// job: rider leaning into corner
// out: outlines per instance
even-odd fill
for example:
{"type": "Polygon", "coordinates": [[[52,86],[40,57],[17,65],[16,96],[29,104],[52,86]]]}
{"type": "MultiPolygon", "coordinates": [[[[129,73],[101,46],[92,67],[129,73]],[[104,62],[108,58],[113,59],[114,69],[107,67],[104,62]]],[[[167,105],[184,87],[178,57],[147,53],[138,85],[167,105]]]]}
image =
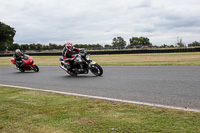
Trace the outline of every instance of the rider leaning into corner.
{"type": "Polygon", "coordinates": [[[66,69],[71,70],[72,69],[72,65],[75,58],[76,57],[72,54],[76,54],[80,52],[82,52],[77,48],[73,47],[73,44],[69,42],[68,41],[63,49],[62,54],[63,58],[66,63],[65,65],[64,63],[65,68],[68,68],[66,69]]]}
{"type": "Polygon", "coordinates": [[[15,60],[16,63],[16,67],[20,69],[22,69],[26,66],[25,65],[24,61],[22,61],[23,57],[21,57],[25,55],[19,50],[21,49],[17,49],[16,48],[15,53],[13,56],[15,60]]]}

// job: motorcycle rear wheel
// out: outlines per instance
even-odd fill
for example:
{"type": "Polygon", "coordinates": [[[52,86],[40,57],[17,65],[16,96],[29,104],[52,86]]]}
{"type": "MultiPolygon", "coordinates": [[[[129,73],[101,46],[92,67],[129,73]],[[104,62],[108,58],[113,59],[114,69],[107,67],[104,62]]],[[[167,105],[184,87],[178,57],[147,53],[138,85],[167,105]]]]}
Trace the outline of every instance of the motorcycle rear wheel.
{"type": "Polygon", "coordinates": [[[75,76],[76,78],[77,74],[78,73],[72,72],[67,73],[71,76],[75,76]]]}

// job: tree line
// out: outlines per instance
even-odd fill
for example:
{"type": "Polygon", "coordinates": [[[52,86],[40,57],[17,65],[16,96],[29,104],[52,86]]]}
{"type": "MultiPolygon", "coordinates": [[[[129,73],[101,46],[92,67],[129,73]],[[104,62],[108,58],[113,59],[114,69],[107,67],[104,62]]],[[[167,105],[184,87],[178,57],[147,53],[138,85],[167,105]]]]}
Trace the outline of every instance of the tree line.
{"type": "MultiPolygon", "coordinates": [[[[130,45],[127,46],[126,41],[121,37],[115,37],[117,38],[113,38],[113,41],[111,45],[107,44],[103,46],[99,44],[74,44],[74,47],[81,48],[89,49],[93,50],[108,49],[121,49],[137,47],[138,48],[144,46],[146,46],[151,47],[152,45],[149,41],[149,39],[145,37],[134,37],[130,39],[130,45]]],[[[49,45],[44,45],[39,43],[27,44],[22,44],[14,43],[11,45],[7,46],[7,50],[12,51],[16,49],[20,49],[24,51],[28,50],[41,51],[45,50],[49,50],[64,49],[62,48],[66,45],[64,44],[55,44],[49,43],[49,45]]]]}
{"type": "MultiPolygon", "coordinates": [[[[138,48],[168,48],[181,47],[185,47],[185,45],[180,41],[176,43],[176,46],[172,45],[168,45],[164,44],[160,46],[152,45],[149,40],[148,38],[144,37],[134,37],[130,39],[130,43],[128,46],[122,37],[117,37],[115,38],[114,38],[112,43],[111,45],[107,44],[103,46],[99,44],[74,44],[74,47],[80,48],[84,48],[89,50],[93,50],[110,49],[121,49],[138,48]]],[[[49,43],[48,45],[44,45],[39,43],[27,44],[21,44],[15,43],[12,45],[7,46],[7,50],[13,51],[16,49],[20,49],[24,51],[29,50],[37,51],[50,50],[61,50],[66,45],[64,44],[57,44],[49,43]]],[[[196,41],[188,45],[188,47],[193,47],[200,46],[200,43],[196,41]]]]}
{"type": "MultiPolygon", "coordinates": [[[[78,48],[93,49],[114,49],[118,49],[141,48],[161,48],[180,47],[184,47],[186,46],[182,41],[182,37],[180,40],[178,37],[176,44],[174,45],[168,45],[164,44],[160,46],[152,45],[149,38],[145,37],[133,37],[129,39],[129,41],[128,46],[125,40],[121,37],[114,37],[111,44],[106,44],[103,46],[99,44],[74,44],[74,46],[78,48]]],[[[28,44],[24,44],[12,43],[14,42],[13,38],[14,38],[16,32],[15,29],[4,23],[0,22],[0,51],[3,51],[8,50],[12,51],[16,49],[20,49],[24,51],[29,50],[39,51],[46,50],[62,49],[65,45],[66,44],[59,44],[49,43],[49,45],[45,45],[38,43],[28,44]]],[[[200,46],[200,43],[196,41],[189,44],[188,43],[188,47],[191,47],[200,46]]]]}

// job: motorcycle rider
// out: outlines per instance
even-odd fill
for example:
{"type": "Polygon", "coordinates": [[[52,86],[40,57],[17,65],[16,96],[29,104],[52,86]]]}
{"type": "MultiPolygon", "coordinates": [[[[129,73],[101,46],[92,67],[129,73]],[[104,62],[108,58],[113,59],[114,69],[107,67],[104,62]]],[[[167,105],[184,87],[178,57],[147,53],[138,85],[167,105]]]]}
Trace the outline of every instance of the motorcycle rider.
{"type": "Polygon", "coordinates": [[[77,53],[81,52],[79,49],[74,47],[72,43],[69,42],[68,41],[63,49],[62,54],[63,58],[66,63],[65,65],[64,63],[65,68],[68,68],[66,69],[71,70],[72,69],[72,65],[74,61],[75,57],[73,54],[77,54],[77,53]]]}
{"type": "Polygon", "coordinates": [[[20,69],[23,69],[25,66],[25,62],[21,60],[23,59],[23,57],[21,57],[25,55],[19,50],[21,49],[17,49],[16,48],[15,53],[13,56],[15,60],[16,64],[16,67],[20,69]]]}

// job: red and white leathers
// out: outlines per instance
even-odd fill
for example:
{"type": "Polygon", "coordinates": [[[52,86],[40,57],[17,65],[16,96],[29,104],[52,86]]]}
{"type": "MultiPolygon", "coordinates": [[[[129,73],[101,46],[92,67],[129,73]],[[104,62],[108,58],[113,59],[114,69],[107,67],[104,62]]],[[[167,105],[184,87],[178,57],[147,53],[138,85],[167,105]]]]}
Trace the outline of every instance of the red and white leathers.
{"type": "Polygon", "coordinates": [[[71,64],[71,62],[73,62],[75,58],[74,54],[76,54],[80,52],[81,51],[77,48],[74,48],[72,44],[73,43],[68,42],[67,44],[66,42],[66,45],[63,49],[62,54],[63,58],[68,65],[67,68],[70,68],[71,64]]]}

